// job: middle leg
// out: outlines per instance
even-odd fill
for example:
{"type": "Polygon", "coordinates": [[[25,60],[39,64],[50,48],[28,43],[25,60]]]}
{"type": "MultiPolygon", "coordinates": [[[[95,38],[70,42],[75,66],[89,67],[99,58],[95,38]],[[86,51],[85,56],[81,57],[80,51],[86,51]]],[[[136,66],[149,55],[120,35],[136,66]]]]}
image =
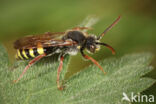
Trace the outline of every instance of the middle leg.
{"type": "Polygon", "coordinates": [[[89,56],[85,54],[84,55],[83,48],[81,48],[80,51],[82,55],[85,59],[91,60],[95,65],[99,67],[104,74],[106,74],[106,73],[101,66],[96,60],[89,56]]]}

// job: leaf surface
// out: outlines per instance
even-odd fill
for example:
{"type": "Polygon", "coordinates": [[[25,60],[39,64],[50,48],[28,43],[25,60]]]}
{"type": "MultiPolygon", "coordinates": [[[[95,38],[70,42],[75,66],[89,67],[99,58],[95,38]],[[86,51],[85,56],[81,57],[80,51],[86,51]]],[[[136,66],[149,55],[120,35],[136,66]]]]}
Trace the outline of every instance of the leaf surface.
{"type": "MultiPolygon", "coordinates": [[[[78,73],[69,78],[65,84],[65,88],[62,92],[57,89],[56,79],[57,73],[57,68],[59,63],[56,59],[52,59],[53,57],[46,59],[41,60],[41,61],[34,65],[28,70],[24,76],[18,83],[14,84],[12,81],[18,78],[21,73],[28,62],[22,61],[16,63],[14,68],[8,68],[8,59],[7,54],[4,48],[0,45],[0,55],[1,59],[0,60],[0,103],[3,104],[61,104],[121,104],[119,103],[126,104],[130,102],[120,100],[123,98],[123,92],[129,96],[133,92],[136,94],[141,92],[150,87],[156,80],[145,77],[141,77],[152,70],[152,66],[149,65],[153,56],[149,53],[145,53],[126,55],[120,58],[114,58],[106,59],[99,62],[103,68],[107,73],[105,76],[100,69],[94,65],[90,66],[78,73]]],[[[64,63],[64,69],[61,78],[63,78],[67,70],[68,62],[71,57],[67,56],[64,63]]]]}

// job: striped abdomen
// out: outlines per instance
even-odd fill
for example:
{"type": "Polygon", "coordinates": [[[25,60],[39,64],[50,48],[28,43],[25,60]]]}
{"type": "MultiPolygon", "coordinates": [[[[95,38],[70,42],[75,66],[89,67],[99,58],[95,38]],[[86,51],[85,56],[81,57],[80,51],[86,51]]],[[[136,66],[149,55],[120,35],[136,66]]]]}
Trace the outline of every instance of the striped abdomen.
{"type": "Polygon", "coordinates": [[[25,59],[29,59],[33,58],[37,56],[45,53],[44,48],[41,47],[41,48],[27,49],[19,49],[17,50],[16,59],[20,59],[24,60],[25,59]]]}

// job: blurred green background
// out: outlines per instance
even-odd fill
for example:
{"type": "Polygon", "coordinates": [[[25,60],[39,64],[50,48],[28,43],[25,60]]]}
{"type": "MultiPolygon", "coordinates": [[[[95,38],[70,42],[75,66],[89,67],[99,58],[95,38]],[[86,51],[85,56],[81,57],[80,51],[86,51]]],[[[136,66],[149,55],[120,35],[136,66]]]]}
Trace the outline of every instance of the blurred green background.
{"type": "MultiPolygon", "coordinates": [[[[61,32],[74,27],[81,23],[88,15],[95,15],[100,18],[99,22],[92,27],[95,29],[88,32],[98,35],[105,30],[104,29],[108,26],[120,15],[122,16],[120,22],[110,31],[103,37],[102,42],[108,43],[114,47],[117,53],[115,56],[112,56],[111,52],[107,49],[103,47],[97,54],[91,55],[97,60],[101,60],[105,58],[112,57],[118,57],[126,54],[142,52],[151,52],[156,55],[156,21],[156,0],[43,0],[45,1],[37,0],[39,1],[33,0],[0,0],[0,40],[5,46],[8,52],[10,58],[10,62],[14,63],[14,55],[16,51],[13,48],[13,42],[20,37],[28,35],[39,34],[44,33],[49,31],[52,32],[61,32]]],[[[76,55],[78,56],[73,56],[71,62],[69,66],[70,71],[69,75],[82,69],[92,63],[89,61],[85,61],[82,59],[80,54],[76,55]]],[[[155,85],[144,93],[154,94],[156,91],[155,85]]],[[[149,76],[156,79],[156,70],[152,71],[154,72],[149,73],[148,77],[149,76]]],[[[154,58],[151,64],[156,67],[156,58],[154,58]]]]}

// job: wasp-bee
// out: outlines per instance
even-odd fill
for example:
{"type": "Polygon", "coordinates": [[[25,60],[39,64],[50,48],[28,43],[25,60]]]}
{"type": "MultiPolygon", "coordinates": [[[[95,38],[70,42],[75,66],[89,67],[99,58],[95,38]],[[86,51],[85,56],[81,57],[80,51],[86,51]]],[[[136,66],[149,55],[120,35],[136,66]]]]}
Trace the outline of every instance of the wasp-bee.
{"type": "Polygon", "coordinates": [[[90,60],[102,70],[105,75],[105,73],[103,69],[96,60],[89,56],[84,53],[85,48],[88,52],[93,53],[95,53],[95,51],[99,50],[101,45],[105,46],[111,50],[113,54],[115,54],[115,50],[109,45],[105,43],[100,42],[100,40],[106,33],[108,31],[120,20],[120,15],[103,33],[98,36],[94,35],[88,35],[88,33],[87,32],[83,32],[82,30],[89,29],[88,27],[76,27],[72,29],[68,30],[64,32],[60,32],[52,33],[48,32],[44,34],[36,36],[28,36],[15,41],[14,46],[15,49],[17,49],[16,59],[32,59],[25,68],[22,73],[16,81],[15,79],[15,82],[19,81],[27,70],[31,66],[42,58],[46,56],[54,55],[55,54],[59,54],[59,58],[60,62],[59,66],[57,70],[57,85],[58,89],[62,89],[59,82],[60,78],[60,73],[62,69],[64,57],[67,54],[72,55],[76,55],[80,50],[81,55],[86,59],[90,60]]]}

